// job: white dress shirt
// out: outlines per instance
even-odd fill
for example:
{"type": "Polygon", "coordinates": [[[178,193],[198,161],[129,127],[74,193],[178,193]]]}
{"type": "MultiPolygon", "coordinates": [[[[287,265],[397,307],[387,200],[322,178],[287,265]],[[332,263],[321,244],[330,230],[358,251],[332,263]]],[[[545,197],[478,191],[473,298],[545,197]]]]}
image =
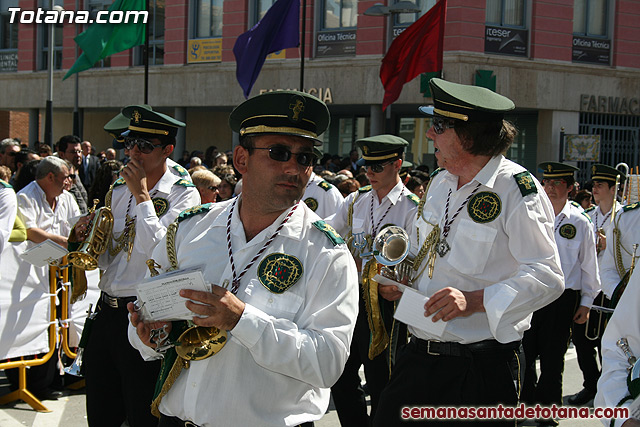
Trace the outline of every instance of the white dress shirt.
{"type": "Polygon", "coordinates": [[[416,222],[420,238],[418,242],[416,231],[411,233],[412,251],[416,254],[435,223],[443,232],[446,198],[451,189],[449,220],[479,184],[476,196],[487,191],[494,201],[499,198],[500,205],[494,202],[493,219],[484,223],[473,221],[468,210],[473,197],[453,222],[447,240],[451,249],[442,257],[436,254],[435,268],[431,280],[426,269],[417,282],[418,290],[429,297],[444,287],[453,287],[462,291],[484,290],[484,305],[486,312],[479,312],[467,317],[459,317],[447,322],[443,336],[438,337],[411,326],[409,330],[418,337],[424,339],[470,343],[491,339],[504,343],[520,340],[530,325],[532,313],[557,298],[563,292],[563,279],[558,252],[553,235],[553,208],[541,185],[534,177],[530,177],[528,194],[523,195],[514,175],[525,172],[524,168],[499,155],[491,159],[472,181],[457,189],[458,177],[445,170],[434,176],[426,197],[423,212],[416,222]]]}
{"type": "MultiPolygon", "coordinates": [[[[184,209],[200,204],[200,195],[194,185],[187,187],[177,184],[180,180],[168,167],[163,175],[153,188],[148,191],[152,198],[162,198],[168,202],[168,210],[159,217],[156,213],[153,202],[149,200],[138,205],[123,180],[116,182],[121,184],[114,184],[111,207],[114,218],[113,236],[118,237],[124,230],[128,208],[130,217],[135,217],[135,238],[130,260],[127,261],[128,254],[126,248],[114,256],[110,255],[108,250],[100,257],[99,264],[100,268],[105,270],[100,280],[99,289],[114,297],[127,297],[135,295],[136,286],[144,277],[147,271],[146,262],[149,258],[155,246],[166,233],[166,229],[184,209]]],[[[111,245],[116,248],[116,242],[111,245]]]]}
{"type": "Polygon", "coordinates": [[[579,207],[568,201],[555,219],[555,237],[559,252],[563,272],[565,279],[565,288],[580,291],[581,295],[580,305],[590,308],[595,298],[600,291],[600,279],[595,246],[595,236],[592,223],[584,212],[583,208],[579,207]],[[572,226],[575,234],[572,238],[571,234],[563,233],[563,228],[572,226]]]}
{"type": "MultiPolygon", "coordinates": [[[[638,205],[629,205],[616,214],[614,221],[617,227],[620,231],[620,241],[621,245],[620,252],[625,272],[630,268],[634,244],[640,244],[640,208],[633,209],[630,207],[638,205]]],[[[608,236],[606,249],[600,264],[601,271],[602,287],[603,291],[608,298],[611,298],[612,294],[622,278],[617,271],[615,258],[616,256],[616,248],[617,242],[612,231],[608,236]]],[[[640,249],[636,254],[636,264],[638,261],[637,257],[640,255],[640,249]]]]}
{"type": "Polygon", "coordinates": [[[344,202],[344,198],[338,189],[313,173],[312,173],[302,199],[320,218],[325,218],[339,211],[344,202]]]}
{"type": "MultiPolygon", "coordinates": [[[[192,421],[201,426],[224,427],[249,426],[292,426],[319,419],[324,415],[329,402],[330,388],[340,376],[347,359],[358,309],[358,292],[356,266],[344,244],[333,245],[330,238],[311,224],[321,219],[301,203],[264,253],[243,276],[237,295],[246,305],[239,322],[228,334],[228,341],[220,352],[207,359],[190,362],[190,367],[182,372],[159,406],[160,413],[192,421]],[[283,253],[297,258],[302,265],[303,272],[299,280],[283,293],[277,294],[270,291],[258,280],[258,269],[263,259],[273,253],[283,253]]],[[[180,268],[200,266],[206,281],[216,284],[233,279],[226,238],[226,224],[233,200],[214,204],[206,214],[196,215],[181,222],[176,237],[177,257],[180,268]]],[[[275,232],[288,211],[247,243],[237,205],[231,219],[231,240],[235,267],[238,275],[275,232]]],[[[129,339],[146,359],[157,357],[155,351],[143,345],[130,324],[129,339]]],[[[153,259],[166,269],[169,265],[164,239],[154,250],[153,259]]]]}
{"type": "MultiPolygon", "coordinates": [[[[36,181],[33,181],[17,193],[18,207],[18,215],[25,225],[26,229],[33,228],[39,228],[46,232],[66,237],[69,235],[74,224],[68,222],[82,214],[73,195],[65,190],[60,195],[56,197],[56,205],[54,211],[46,200],[46,194],[36,181]]],[[[29,248],[36,245],[32,242],[29,242],[29,248]]]]}
{"type": "MultiPolygon", "coordinates": [[[[630,394],[627,385],[628,368],[630,365],[625,354],[616,344],[619,339],[626,338],[631,352],[636,357],[640,357],[640,312],[637,308],[640,304],[640,275],[636,272],[631,277],[624,294],[607,325],[602,340],[602,372],[597,385],[597,392],[594,402],[595,407],[616,407],[622,399],[630,394]]],[[[620,427],[627,419],[616,419],[614,427],[620,427]]],[[[610,419],[602,418],[602,422],[606,427],[610,427],[610,419]]],[[[633,400],[629,400],[620,407],[629,407],[633,400]]]]}

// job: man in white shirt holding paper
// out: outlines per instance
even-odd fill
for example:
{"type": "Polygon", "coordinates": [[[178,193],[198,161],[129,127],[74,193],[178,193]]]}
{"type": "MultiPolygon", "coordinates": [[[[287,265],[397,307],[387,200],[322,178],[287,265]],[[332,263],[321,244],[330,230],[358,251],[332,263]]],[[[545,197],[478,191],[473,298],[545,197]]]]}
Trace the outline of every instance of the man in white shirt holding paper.
{"type": "MultiPolygon", "coordinates": [[[[515,406],[518,401],[521,355],[521,339],[530,322],[533,311],[549,303],[561,293],[563,285],[558,252],[553,239],[553,210],[539,183],[522,167],[508,160],[501,154],[507,150],[516,135],[516,128],[503,117],[515,107],[511,100],[484,88],[457,84],[435,78],[430,81],[434,107],[421,107],[420,111],[432,117],[433,122],[426,135],[435,142],[437,163],[442,169],[433,175],[430,186],[419,207],[415,227],[410,234],[418,268],[412,285],[430,299],[416,315],[433,316],[433,321],[447,321],[444,332],[438,333],[409,325],[413,337],[398,357],[389,382],[382,395],[374,426],[385,427],[407,424],[405,408],[409,406],[515,406]]],[[[380,286],[380,292],[386,299],[397,299],[402,296],[396,286],[380,286]]],[[[492,420],[491,425],[515,425],[512,420],[492,420]]],[[[427,420],[433,422],[452,420],[427,420]]]]}
{"type": "Polygon", "coordinates": [[[156,247],[152,258],[163,270],[200,268],[207,283],[212,284],[211,292],[181,291],[180,296],[191,300],[185,306],[200,316],[192,319],[200,328],[190,335],[198,340],[192,346],[206,351],[194,357],[182,355],[182,345],[163,350],[157,343],[172,344],[179,340],[186,322],[172,322],[168,341],[150,340],[150,326],[141,322],[131,303],[130,341],[146,359],[164,358],[153,407],[161,418],[159,426],[212,426],[221,427],[254,426],[266,427],[311,425],[325,414],[329,401],[329,389],[340,375],[347,358],[357,312],[357,275],[355,265],[342,238],[300,200],[316,159],[312,145],[320,144],[319,135],[328,127],[329,113],[325,103],[312,96],[298,91],[275,91],[254,97],[237,107],[230,116],[230,127],[241,135],[233,154],[234,165],[243,175],[243,191],[237,198],[213,204],[206,204],[182,213],[167,234],[167,238],[156,247]]]}

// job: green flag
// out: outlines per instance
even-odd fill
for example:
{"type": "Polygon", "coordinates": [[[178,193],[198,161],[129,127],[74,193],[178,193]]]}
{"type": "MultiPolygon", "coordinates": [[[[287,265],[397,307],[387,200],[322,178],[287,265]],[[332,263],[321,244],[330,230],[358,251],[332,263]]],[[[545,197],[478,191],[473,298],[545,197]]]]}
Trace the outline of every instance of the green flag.
{"type": "Polygon", "coordinates": [[[145,43],[145,27],[143,14],[134,11],[146,11],[145,0],[117,0],[108,8],[109,14],[100,16],[102,20],[118,19],[124,22],[119,24],[105,23],[94,23],[86,30],[73,39],[83,51],[66,75],[63,80],[74,74],[90,68],[100,60],[114,54],[145,43]]]}

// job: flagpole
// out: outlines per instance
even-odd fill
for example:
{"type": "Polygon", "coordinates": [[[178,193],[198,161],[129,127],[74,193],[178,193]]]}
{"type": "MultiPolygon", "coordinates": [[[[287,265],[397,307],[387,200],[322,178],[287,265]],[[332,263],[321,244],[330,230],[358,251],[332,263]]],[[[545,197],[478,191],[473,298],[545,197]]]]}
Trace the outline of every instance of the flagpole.
{"type": "Polygon", "coordinates": [[[306,28],[306,0],[303,0],[302,5],[303,10],[302,17],[302,27],[301,50],[301,54],[300,77],[300,83],[299,87],[301,92],[304,92],[304,68],[305,50],[306,28]]]}
{"type": "MultiPolygon", "coordinates": [[[[145,66],[144,75],[144,104],[148,104],[148,83],[149,61],[149,21],[148,19],[145,25],[145,34],[144,57],[144,68],[145,66]]],[[[149,0],[145,0],[145,9],[149,15],[149,0]]]]}

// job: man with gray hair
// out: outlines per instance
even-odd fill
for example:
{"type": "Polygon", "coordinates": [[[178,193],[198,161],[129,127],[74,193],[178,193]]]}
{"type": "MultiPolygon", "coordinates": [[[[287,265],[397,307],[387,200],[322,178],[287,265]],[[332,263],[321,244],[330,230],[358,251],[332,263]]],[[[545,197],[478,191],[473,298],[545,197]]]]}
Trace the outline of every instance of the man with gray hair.
{"type": "Polygon", "coordinates": [[[71,230],[72,224],[69,224],[69,220],[81,214],[75,199],[70,193],[64,190],[65,183],[70,179],[69,166],[66,161],[54,156],[50,156],[41,160],[36,171],[36,179],[24,188],[17,194],[18,202],[18,215],[24,223],[27,229],[27,239],[34,243],[40,243],[49,239],[65,247],[67,246],[67,237],[71,230]]]}

